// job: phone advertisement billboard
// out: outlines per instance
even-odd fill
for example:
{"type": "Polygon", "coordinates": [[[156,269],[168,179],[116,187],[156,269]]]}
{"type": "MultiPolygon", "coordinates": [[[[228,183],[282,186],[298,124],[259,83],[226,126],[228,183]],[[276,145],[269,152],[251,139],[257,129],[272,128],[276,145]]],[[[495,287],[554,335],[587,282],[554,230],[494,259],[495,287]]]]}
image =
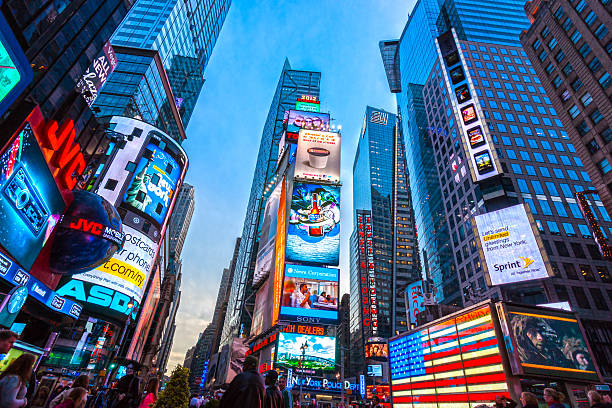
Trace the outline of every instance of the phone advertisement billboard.
{"type": "Polygon", "coordinates": [[[305,130],[299,130],[299,136],[296,157],[295,178],[301,179],[318,180],[327,182],[338,183],[340,179],[340,134],[329,132],[305,130]]]}
{"type": "Polygon", "coordinates": [[[283,367],[296,369],[301,368],[307,371],[333,371],[335,368],[336,354],[336,338],[328,336],[319,336],[289,333],[280,332],[279,335],[276,357],[276,364],[283,367]],[[303,356],[302,350],[305,351],[303,356]]]}
{"type": "Polygon", "coordinates": [[[491,285],[501,285],[549,277],[548,265],[536,238],[536,232],[523,204],[519,204],[499,210],[475,216],[475,228],[486,263],[486,267],[491,285]]]}
{"type": "Polygon", "coordinates": [[[44,157],[30,124],[26,123],[23,127],[10,142],[0,157],[0,243],[17,262],[27,270],[31,268],[45,243],[53,231],[66,207],[65,203],[44,157]]]}
{"type": "Polygon", "coordinates": [[[339,269],[287,264],[285,270],[283,289],[280,312],[280,320],[329,324],[337,323],[338,313],[339,269]]]}
{"type": "Polygon", "coordinates": [[[173,199],[182,170],[175,159],[171,154],[158,145],[149,142],[136,169],[123,199],[126,204],[150,216],[162,226],[164,223],[165,217],[173,199]]]}
{"type": "Polygon", "coordinates": [[[286,247],[286,260],[290,261],[314,263],[336,266],[339,264],[340,237],[340,187],[295,182],[293,188],[286,247]]]}

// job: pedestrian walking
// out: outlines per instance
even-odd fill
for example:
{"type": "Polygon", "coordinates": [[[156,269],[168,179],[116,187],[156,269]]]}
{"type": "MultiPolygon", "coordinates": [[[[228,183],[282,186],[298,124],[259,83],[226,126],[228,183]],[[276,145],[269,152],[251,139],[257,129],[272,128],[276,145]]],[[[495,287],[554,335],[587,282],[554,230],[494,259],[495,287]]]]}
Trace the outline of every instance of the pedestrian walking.
{"type": "Polygon", "coordinates": [[[87,398],[87,389],[80,387],[74,387],[69,389],[67,394],[61,403],[55,406],[57,408],[82,408],[85,406],[87,398]]]}
{"type": "Polygon", "coordinates": [[[126,368],[126,375],[121,378],[117,383],[117,391],[119,394],[118,401],[114,408],[137,408],[139,403],[140,389],[140,379],[136,374],[134,364],[129,363],[126,368]]]}
{"type": "Polygon", "coordinates": [[[67,398],[73,388],[82,388],[87,390],[89,386],[89,378],[87,374],[82,374],[74,380],[71,388],[66,389],[59,394],[53,399],[51,401],[48,408],[56,408],[60,404],[67,398]]]}
{"type": "Polygon", "coordinates": [[[27,385],[32,374],[33,366],[36,360],[35,356],[28,353],[24,353],[9,364],[0,376],[0,407],[5,408],[21,408],[27,406],[27,400],[25,396],[27,391],[27,385]]]}
{"type": "Polygon", "coordinates": [[[530,392],[522,392],[521,395],[520,399],[522,406],[521,408],[538,408],[539,404],[536,395],[530,392]]]}
{"type": "Polygon", "coordinates": [[[495,395],[495,402],[493,406],[495,408],[514,408],[518,405],[517,402],[516,402],[511,399],[509,399],[502,395],[502,396],[497,395],[496,397],[495,395]]]}
{"type": "Polygon", "coordinates": [[[159,385],[159,379],[156,377],[150,379],[146,387],[145,391],[145,395],[142,401],[139,406],[139,408],[150,408],[154,405],[157,400],[157,397],[159,385]]]}
{"type": "Polygon", "coordinates": [[[279,387],[281,391],[283,398],[283,404],[284,402],[283,408],[293,408],[293,397],[291,391],[286,388],[287,386],[287,381],[286,377],[281,377],[279,380],[279,387]]]}
{"type": "Polygon", "coordinates": [[[30,404],[31,408],[44,408],[50,394],[50,390],[49,388],[45,386],[41,386],[38,390],[34,398],[30,404]]]}
{"type": "Polygon", "coordinates": [[[218,408],[261,408],[264,406],[265,394],[265,386],[263,378],[257,371],[258,363],[258,359],[253,356],[247,356],[243,364],[243,372],[239,374],[233,379],[228,388],[224,393],[218,408]]]}
{"type": "Polygon", "coordinates": [[[565,398],[564,394],[555,390],[551,388],[545,388],[543,392],[544,392],[544,401],[548,404],[549,408],[565,408],[562,402],[565,398]]]}
{"type": "Polygon", "coordinates": [[[0,330],[0,354],[6,354],[12,349],[15,342],[18,338],[18,334],[10,330],[2,329],[4,330],[0,330]]]}
{"type": "Polygon", "coordinates": [[[278,374],[275,370],[268,370],[265,374],[266,396],[265,394],[264,408],[284,408],[284,403],[282,394],[277,384],[278,374]]]}
{"type": "Polygon", "coordinates": [[[612,408],[612,404],[605,402],[601,394],[594,390],[590,390],[587,394],[590,406],[590,408],[612,408]]]}

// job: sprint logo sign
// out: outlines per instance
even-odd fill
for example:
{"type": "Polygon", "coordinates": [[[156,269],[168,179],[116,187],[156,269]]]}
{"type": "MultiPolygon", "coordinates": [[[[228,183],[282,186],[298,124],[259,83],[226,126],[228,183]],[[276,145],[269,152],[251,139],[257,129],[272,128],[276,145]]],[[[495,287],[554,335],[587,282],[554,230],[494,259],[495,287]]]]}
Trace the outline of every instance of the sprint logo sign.
{"type": "Polygon", "coordinates": [[[549,277],[549,271],[536,239],[537,230],[532,227],[524,206],[520,204],[496,211],[476,216],[475,222],[480,242],[484,255],[486,266],[492,285],[506,284],[549,277]]]}

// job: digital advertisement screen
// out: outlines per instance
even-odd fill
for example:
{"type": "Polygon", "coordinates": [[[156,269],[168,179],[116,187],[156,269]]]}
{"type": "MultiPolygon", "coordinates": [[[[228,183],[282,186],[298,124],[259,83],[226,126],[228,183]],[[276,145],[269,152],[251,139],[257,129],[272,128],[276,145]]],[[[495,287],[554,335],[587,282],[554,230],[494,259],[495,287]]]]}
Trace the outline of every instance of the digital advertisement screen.
{"type": "Polygon", "coordinates": [[[284,122],[286,123],[286,128],[287,132],[298,133],[300,129],[323,131],[329,131],[330,127],[330,115],[326,113],[309,112],[294,110],[290,110],[285,112],[284,122]]]}
{"type": "Polygon", "coordinates": [[[424,300],[423,291],[423,281],[421,280],[410,284],[406,289],[406,297],[408,305],[409,316],[409,320],[410,324],[417,325],[417,315],[425,309],[423,304],[424,300]]]}
{"type": "Polygon", "coordinates": [[[461,112],[464,124],[469,124],[474,122],[478,119],[477,116],[474,105],[472,104],[465,106],[461,110],[461,112]]]}
{"type": "Polygon", "coordinates": [[[365,345],[365,357],[374,359],[378,358],[382,358],[384,359],[388,357],[388,347],[386,343],[370,343],[365,345]]]}
{"type": "Polygon", "coordinates": [[[460,65],[457,67],[450,70],[450,75],[451,81],[454,85],[465,80],[465,77],[463,69],[460,65]]]}
{"type": "Polygon", "coordinates": [[[492,285],[507,284],[531,280],[547,278],[549,274],[548,269],[536,239],[535,233],[523,204],[519,204],[499,210],[475,216],[475,223],[479,240],[484,256],[489,277],[492,285]]]}
{"type": "Polygon", "coordinates": [[[299,135],[296,157],[295,176],[297,178],[326,181],[336,183],[340,181],[340,133],[335,133],[318,131],[300,130],[299,135]]]}
{"type": "Polygon", "coordinates": [[[455,88],[455,92],[457,99],[458,103],[463,103],[471,99],[471,95],[468,88],[467,84],[463,84],[465,85],[460,85],[459,87],[455,88]]]}
{"type": "Polygon", "coordinates": [[[253,284],[258,284],[261,280],[266,278],[274,268],[274,252],[276,240],[277,224],[280,196],[281,198],[282,183],[279,182],[268,198],[265,208],[260,236],[259,246],[253,280],[253,284]]]}
{"type": "Polygon", "coordinates": [[[490,307],[487,305],[425,326],[389,340],[389,359],[392,399],[394,406],[412,405],[417,406],[464,407],[474,407],[480,404],[490,404],[498,396],[510,397],[500,349],[497,338],[490,307]]]}
{"type": "Polygon", "coordinates": [[[33,76],[32,68],[19,43],[4,16],[0,14],[0,59],[1,63],[0,70],[0,115],[2,115],[22,93],[32,80],[33,76]]]}
{"type": "Polygon", "coordinates": [[[477,170],[480,175],[485,174],[490,172],[494,170],[494,168],[491,157],[489,151],[486,150],[481,152],[474,154],[474,158],[477,170]]]}
{"type": "Polygon", "coordinates": [[[298,321],[300,317],[312,317],[318,323],[335,324],[338,318],[339,269],[310,266],[286,264],[280,312],[280,320],[289,321],[298,321]]]}
{"type": "Polygon", "coordinates": [[[570,313],[536,312],[529,310],[524,311],[509,307],[507,319],[511,331],[516,342],[516,351],[521,365],[525,373],[549,376],[567,377],[569,379],[581,378],[586,380],[599,381],[592,357],[589,351],[577,320],[570,313]]]}
{"type": "Polygon", "coordinates": [[[367,367],[367,375],[373,377],[380,377],[383,375],[382,370],[382,365],[380,364],[374,364],[376,365],[369,364],[367,367]]]}
{"type": "Polygon", "coordinates": [[[124,202],[150,216],[161,225],[163,225],[166,214],[172,202],[176,187],[182,171],[177,162],[169,153],[159,146],[153,143],[149,143],[135,171],[128,188],[124,196],[124,202]]]}
{"type": "Polygon", "coordinates": [[[451,67],[459,62],[459,55],[457,51],[454,51],[445,57],[445,61],[448,67],[451,67]]]}
{"type": "Polygon", "coordinates": [[[482,129],[479,125],[468,130],[468,136],[470,143],[471,148],[476,148],[481,146],[485,144],[486,143],[484,137],[482,130],[482,129]]]}
{"type": "Polygon", "coordinates": [[[320,112],[320,104],[318,103],[306,102],[297,100],[296,105],[296,109],[301,111],[314,112],[320,112]]]}
{"type": "Polygon", "coordinates": [[[282,366],[295,369],[299,367],[310,370],[321,371],[332,371],[335,369],[336,351],[336,338],[328,336],[318,336],[288,333],[280,332],[279,337],[276,358],[276,363],[282,366]],[[306,350],[302,358],[302,348],[306,350]]]}
{"type": "Polygon", "coordinates": [[[55,227],[66,207],[65,203],[56,184],[30,125],[26,123],[0,157],[0,243],[25,269],[30,269],[43,246],[55,227]]]}
{"type": "Polygon", "coordinates": [[[286,253],[286,261],[291,261],[315,263],[337,266],[339,262],[340,238],[340,187],[301,183],[295,182],[293,190],[287,238],[286,253]]]}

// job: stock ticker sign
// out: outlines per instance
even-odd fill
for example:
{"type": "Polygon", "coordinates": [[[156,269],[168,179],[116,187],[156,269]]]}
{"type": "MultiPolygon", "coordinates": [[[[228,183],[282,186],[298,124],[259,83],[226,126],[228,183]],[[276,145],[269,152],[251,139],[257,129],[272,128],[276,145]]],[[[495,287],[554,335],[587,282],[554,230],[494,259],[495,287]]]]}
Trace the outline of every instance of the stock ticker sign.
{"type": "Polygon", "coordinates": [[[363,330],[367,332],[368,336],[376,336],[378,332],[377,296],[372,237],[372,229],[371,214],[368,212],[357,212],[358,235],[359,261],[361,295],[361,302],[363,330]]]}

